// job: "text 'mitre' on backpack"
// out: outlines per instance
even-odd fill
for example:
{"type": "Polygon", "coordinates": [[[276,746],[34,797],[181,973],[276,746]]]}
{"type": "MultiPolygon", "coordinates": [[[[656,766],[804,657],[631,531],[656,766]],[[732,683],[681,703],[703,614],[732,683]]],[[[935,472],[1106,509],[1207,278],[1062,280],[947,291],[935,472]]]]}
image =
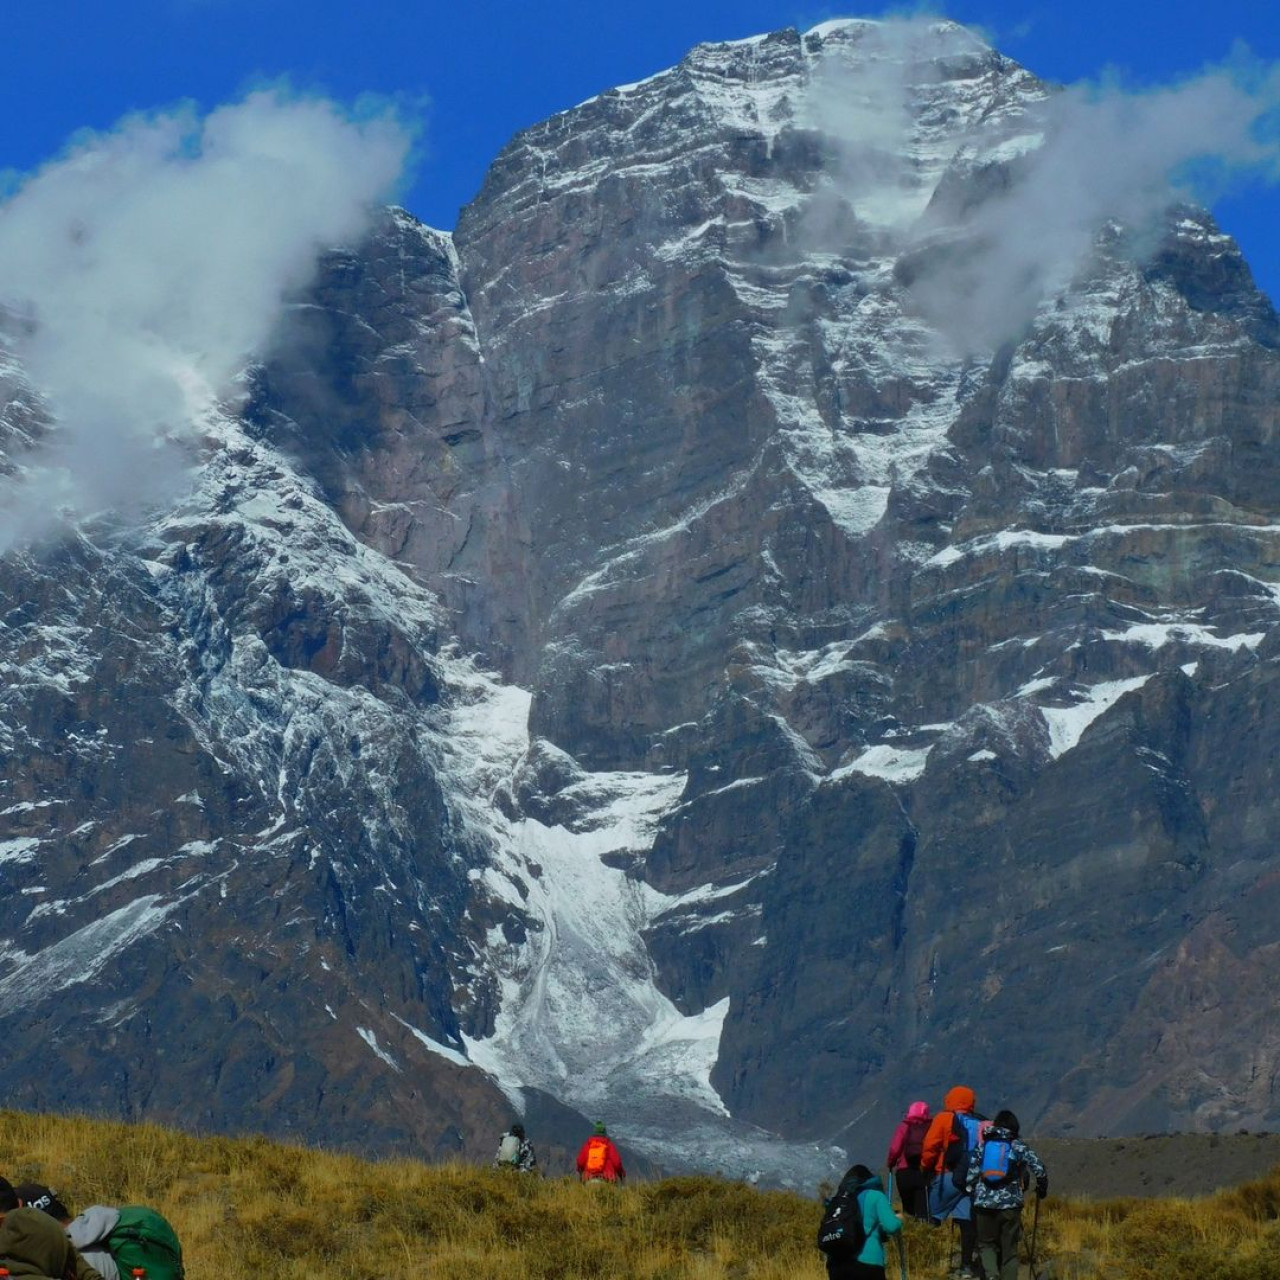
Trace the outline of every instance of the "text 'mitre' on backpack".
{"type": "Polygon", "coordinates": [[[824,1216],[819,1226],[816,1243],[819,1250],[830,1257],[856,1259],[866,1243],[867,1236],[859,1189],[855,1184],[842,1185],[827,1203],[824,1216]]]}

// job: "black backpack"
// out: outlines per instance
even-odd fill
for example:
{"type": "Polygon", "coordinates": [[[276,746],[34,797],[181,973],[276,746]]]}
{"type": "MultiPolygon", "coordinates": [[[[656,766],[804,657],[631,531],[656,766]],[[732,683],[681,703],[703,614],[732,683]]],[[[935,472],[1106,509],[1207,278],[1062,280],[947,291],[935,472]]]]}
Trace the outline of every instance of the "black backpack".
{"type": "Polygon", "coordinates": [[[867,1239],[858,1185],[842,1183],[830,1200],[826,1201],[825,1212],[818,1230],[817,1248],[830,1257],[856,1259],[861,1252],[867,1239]]]}

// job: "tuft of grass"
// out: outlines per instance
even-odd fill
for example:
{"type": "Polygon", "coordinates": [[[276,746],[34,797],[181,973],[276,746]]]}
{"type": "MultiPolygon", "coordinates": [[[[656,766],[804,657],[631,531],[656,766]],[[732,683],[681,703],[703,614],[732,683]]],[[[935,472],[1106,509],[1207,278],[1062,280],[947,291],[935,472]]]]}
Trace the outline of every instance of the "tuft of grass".
{"type": "MultiPolygon", "coordinates": [[[[709,1177],[679,1177],[622,1188],[581,1186],[573,1179],[546,1180],[456,1164],[432,1166],[409,1160],[372,1161],[247,1137],[198,1137],[152,1125],[0,1111],[0,1171],[12,1181],[37,1180],[56,1187],[75,1209],[92,1203],[153,1205],[170,1218],[182,1239],[191,1280],[213,1280],[232,1271],[262,1280],[400,1280],[426,1275],[443,1280],[824,1280],[825,1268],[813,1242],[820,1211],[816,1200],[709,1177]]],[[[1046,1201],[1041,1210],[1037,1253],[1059,1280],[1280,1280],[1280,1168],[1264,1179],[1202,1200],[1046,1201]]],[[[952,1230],[908,1221],[906,1237],[911,1280],[945,1276],[954,1245],[952,1230]]],[[[897,1277],[896,1255],[890,1254],[889,1276],[897,1277]]]]}

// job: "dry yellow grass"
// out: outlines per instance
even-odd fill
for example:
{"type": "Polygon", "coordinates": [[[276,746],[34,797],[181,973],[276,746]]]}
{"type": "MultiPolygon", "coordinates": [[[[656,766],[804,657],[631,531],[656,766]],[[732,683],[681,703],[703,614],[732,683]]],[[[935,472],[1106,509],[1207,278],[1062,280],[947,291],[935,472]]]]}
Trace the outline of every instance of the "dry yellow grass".
{"type": "MultiPolygon", "coordinates": [[[[191,1280],[236,1275],[262,1280],[395,1280],[426,1276],[443,1280],[821,1280],[826,1272],[812,1243],[819,1213],[813,1200],[710,1178],[674,1178],[623,1189],[581,1187],[574,1181],[530,1178],[462,1165],[432,1166],[405,1160],[379,1162],[249,1138],[195,1137],[156,1126],[0,1111],[0,1170],[14,1182],[32,1178],[55,1186],[76,1208],[92,1203],[150,1203],[170,1217],[183,1241],[191,1280]]],[[[1263,1181],[1201,1201],[1046,1202],[1040,1224],[1040,1254],[1058,1280],[1280,1280],[1280,1170],[1263,1181]]],[[[908,1251],[912,1279],[945,1276],[952,1233],[910,1223],[908,1251]]]]}

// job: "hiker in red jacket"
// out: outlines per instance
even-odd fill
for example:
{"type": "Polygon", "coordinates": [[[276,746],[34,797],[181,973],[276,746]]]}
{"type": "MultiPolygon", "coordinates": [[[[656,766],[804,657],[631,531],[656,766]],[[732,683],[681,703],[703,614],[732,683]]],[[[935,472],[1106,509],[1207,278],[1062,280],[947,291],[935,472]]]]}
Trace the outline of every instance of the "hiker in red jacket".
{"type": "Polygon", "coordinates": [[[886,1159],[887,1166],[893,1173],[897,1185],[903,1212],[919,1219],[929,1219],[928,1194],[928,1182],[922,1166],[923,1145],[931,1120],[929,1107],[924,1101],[912,1102],[893,1135],[886,1159]]]}
{"type": "Polygon", "coordinates": [[[606,1182],[611,1183],[624,1182],[626,1174],[618,1150],[608,1136],[604,1122],[596,1122],[592,1136],[585,1141],[577,1156],[576,1166],[582,1182],[606,1182]]]}

